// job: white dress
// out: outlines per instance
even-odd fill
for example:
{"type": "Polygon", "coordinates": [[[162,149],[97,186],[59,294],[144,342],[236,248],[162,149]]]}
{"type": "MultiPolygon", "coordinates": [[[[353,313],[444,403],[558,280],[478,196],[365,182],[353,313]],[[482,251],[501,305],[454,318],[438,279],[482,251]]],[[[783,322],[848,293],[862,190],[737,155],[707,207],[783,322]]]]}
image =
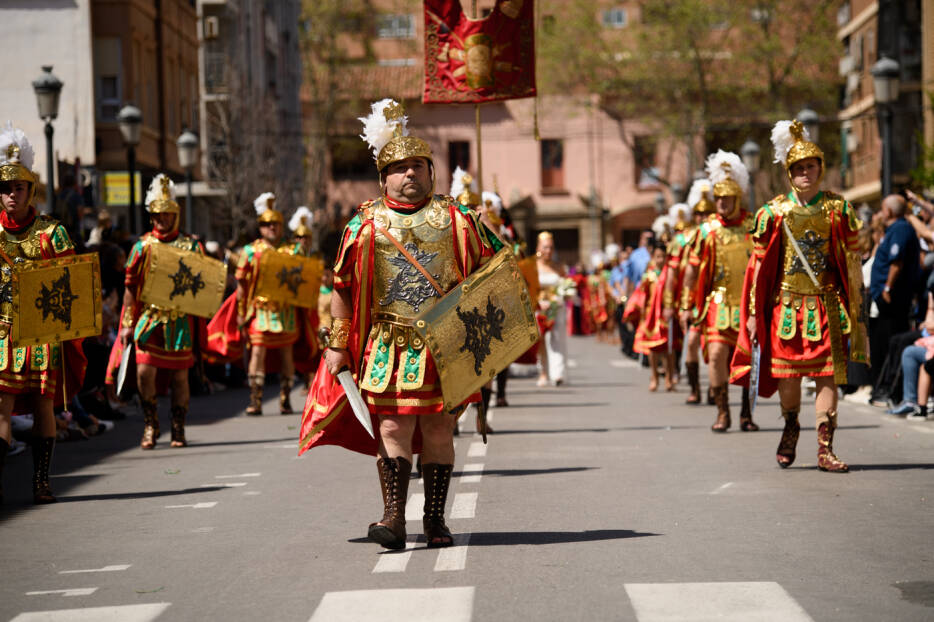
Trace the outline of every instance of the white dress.
{"type": "MultiPolygon", "coordinates": [[[[567,383],[565,372],[567,353],[567,314],[565,301],[561,300],[556,311],[552,328],[544,335],[545,349],[545,360],[539,361],[540,371],[547,371],[548,380],[553,384],[559,382],[567,383]]],[[[539,268],[539,284],[542,289],[556,289],[562,277],[553,271],[543,271],[539,268]]]]}

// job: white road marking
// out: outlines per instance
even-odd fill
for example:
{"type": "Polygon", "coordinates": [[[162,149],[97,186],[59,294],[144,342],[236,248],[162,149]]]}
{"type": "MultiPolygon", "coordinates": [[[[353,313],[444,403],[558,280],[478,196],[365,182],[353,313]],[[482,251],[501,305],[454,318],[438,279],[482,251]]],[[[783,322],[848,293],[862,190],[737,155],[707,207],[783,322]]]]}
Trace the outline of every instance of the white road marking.
{"type": "Polygon", "coordinates": [[[377,563],[372,572],[375,573],[400,573],[405,571],[408,563],[412,555],[412,550],[415,546],[417,538],[415,534],[408,534],[405,550],[401,552],[385,552],[379,555],[377,563]]]}
{"type": "Polygon", "coordinates": [[[490,406],[489,408],[488,406],[487,417],[487,422],[491,424],[492,424],[494,417],[496,409],[494,407],[490,406]]]}
{"type": "Polygon", "coordinates": [[[573,359],[568,359],[567,362],[567,367],[572,369],[578,367],[578,364],[577,360],[573,359]]]}
{"type": "Polygon", "coordinates": [[[487,450],[487,446],[481,442],[474,442],[470,444],[467,455],[469,457],[482,457],[486,456],[487,450]]]}
{"type": "Polygon", "coordinates": [[[261,491],[246,491],[242,494],[245,496],[256,496],[262,494],[261,491]]]}
{"type": "Polygon", "coordinates": [[[374,603],[378,603],[378,616],[382,622],[471,622],[475,587],[368,590],[325,593],[309,622],[355,622],[374,617],[374,603]]]}
{"type": "Polygon", "coordinates": [[[717,488],[717,489],[710,493],[711,495],[715,495],[729,488],[735,484],[732,482],[728,482],[717,488]]]}
{"type": "Polygon", "coordinates": [[[167,509],[179,509],[183,508],[200,509],[205,509],[212,508],[217,505],[217,502],[202,502],[200,503],[190,504],[172,505],[168,505],[164,507],[167,509]]]}
{"type": "Polygon", "coordinates": [[[27,612],[22,613],[13,618],[10,622],[152,622],[168,609],[171,603],[152,603],[146,604],[90,608],[27,612]]]}
{"type": "Polygon", "coordinates": [[[474,518],[475,515],[478,493],[474,492],[459,493],[454,496],[451,512],[451,519],[467,519],[474,518]]]}
{"type": "Polygon", "coordinates": [[[202,484],[201,487],[206,488],[212,488],[223,487],[228,488],[243,487],[248,484],[245,482],[216,482],[214,483],[206,484],[202,484]]]}
{"type": "Polygon", "coordinates": [[[934,434],[934,428],[924,426],[916,425],[909,426],[914,430],[918,431],[923,433],[934,434]]]}
{"type": "Polygon", "coordinates": [[[205,527],[202,527],[194,529],[191,530],[192,533],[208,533],[212,532],[216,528],[209,526],[205,527]]]}
{"type": "Polygon", "coordinates": [[[413,493],[407,502],[406,509],[406,521],[416,521],[420,524],[423,516],[425,497],[423,493],[413,493]]]}
{"type": "Polygon", "coordinates": [[[685,583],[625,584],[625,588],[634,609],[639,622],[666,622],[672,620],[683,622],[697,622],[710,620],[744,622],[813,622],[813,620],[779,584],[774,582],[725,582],[721,583],[685,583]]]}
{"type": "Polygon", "coordinates": [[[471,534],[467,533],[454,534],[454,545],[450,547],[440,549],[434,569],[437,572],[465,570],[466,564],[466,560],[469,542],[471,534]]]}
{"type": "Polygon", "coordinates": [[[218,475],[214,478],[221,479],[235,479],[251,477],[260,477],[262,473],[256,472],[254,473],[248,473],[228,475],[218,475]]]}
{"type": "Polygon", "coordinates": [[[296,441],[295,443],[279,444],[270,444],[264,445],[264,448],[279,449],[291,449],[295,450],[298,449],[298,444],[296,441]]]}
{"type": "Polygon", "coordinates": [[[620,368],[637,368],[640,366],[639,362],[634,360],[628,359],[616,359],[609,362],[611,367],[620,368]]]}
{"type": "Polygon", "coordinates": [[[72,574],[87,573],[110,572],[123,571],[130,568],[132,564],[121,564],[119,565],[109,565],[101,568],[95,569],[67,570],[58,572],[60,574],[72,574]]]}
{"type": "Polygon", "coordinates": [[[26,596],[58,595],[65,597],[85,596],[90,595],[97,591],[98,587],[93,587],[89,588],[77,588],[53,590],[37,591],[26,592],[26,596]]]}
{"type": "Polygon", "coordinates": [[[462,474],[459,479],[459,483],[477,483],[481,481],[482,473],[485,465],[481,463],[479,464],[465,464],[462,469],[462,474]]]}

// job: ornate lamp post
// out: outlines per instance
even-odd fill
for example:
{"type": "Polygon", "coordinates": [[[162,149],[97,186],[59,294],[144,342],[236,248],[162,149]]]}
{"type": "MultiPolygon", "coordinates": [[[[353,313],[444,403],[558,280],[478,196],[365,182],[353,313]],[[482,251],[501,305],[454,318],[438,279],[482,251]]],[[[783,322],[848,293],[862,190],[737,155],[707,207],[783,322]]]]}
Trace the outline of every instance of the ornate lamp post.
{"type": "Polygon", "coordinates": [[[796,114],[796,119],[802,123],[810,136],[810,140],[816,144],[819,140],[819,116],[815,111],[809,108],[804,108],[796,114]]]}
{"type": "Polygon", "coordinates": [[[137,225],[137,217],[135,193],[135,178],[136,158],[135,149],[140,141],[142,118],[141,111],[131,103],[121,108],[117,115],[117,120],[127,151],[127,163],[129,174],[129,225],[131,233],[139,233],[140,231],[137,225]]]}
{"type": "Polygon", "coordinates": [[[51,73],[52,65],[46,65],[42,67],[43,73],[32,83],[37,99],[40,120],[45,120],[45,130],[47,154],[47,205],[46,212],[51,215],[54,210],[54,182],[55,178],[54,163],[53,140],[54,130],[51,121],[57,118],[60,97],[60,93],[63,87],[63,83],[51,73]]]}
{"type": "Polygon", "coordinates": [[[749,197],[749,206],[750,212],[755,212],[756,208],[755,185],[755,178],[760,166],[761,149],[757,143],[751,140],[747,140],[742,146],[740,150],[741,158],[749,173],[750,178],[749,197]]]}
{"type": "Polygon", "coordinates": [[[891,194],[892,162],[893,158],[892,131],[893,116],[892,105],[898,98],[900,85],[899,81],[900,73],[899,64],[893,59],[883,56],[873,65],[871,72],[873,76],[875,100],[882,117],[883,167],[882,174],[882,194],[883,198],[891,194]]]}
{"type": "Polygon", "coordinates": [[[185,225],[189,232],[193,232],[192,211],[192,204],[193,200],[192,191],[192,172],[197,160],[198,145],[199,145],[198,137],[192,132],[186,128],[177,140],[178,157],[180,166],[186,170],[186,176],[187,194],[186,198],[185,225]]]}

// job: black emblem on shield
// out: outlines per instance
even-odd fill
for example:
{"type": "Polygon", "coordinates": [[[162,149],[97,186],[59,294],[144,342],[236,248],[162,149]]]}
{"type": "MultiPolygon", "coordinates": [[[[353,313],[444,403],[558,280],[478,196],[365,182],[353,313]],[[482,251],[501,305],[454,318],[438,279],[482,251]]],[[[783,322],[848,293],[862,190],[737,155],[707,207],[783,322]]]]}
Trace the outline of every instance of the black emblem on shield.
{"type": "Polygon", "coordinates": [[[177,271],[170,276],[174,284],[173,289],[169,296],[171,301],[176,295],[183,296],[186,291],[190,291],[193,297],[197,296],[199,291],[205,288],[205,284],[202,277],[202,273],[194,274],[189,266],[181,259],[179,259],[179,266],[177,271]]]}
{"type": "Polygon", "coordinates": [[[35,307],[42,312],[43,322],[51,315],[54,319],[64,323],[66,330],[70,328],[72,317],[72,303],[80,297],[73,295],[71,289],[69,268],[65,267],[61,277],[53,281],[50,288],[43,282],[39,296],[35,301],[35,307]]]}
{"type": "Polygon", "coordinates": [[[474,368],[476,375],[480,376],[483,362],[491,352],[490,343],[493,338],[503,341],[502,332],[506,315],[504,310],[496,307],[489,296],[485,314],[476,307],[471,311],[463,312],[459,306],[455,309],[465,328],[465,341],[459,352],[470,351],[474,357],[474,368]]]}
{"type": "Polygon", "coordinates": [[[300,285],[306,282],[306,280],[302,278],[302,269],[301,265],[296,267],[288,268],[284,267],[278,272],[277,276],[280,287],[286,287],[293,295],[297,295],[300,285]]]}

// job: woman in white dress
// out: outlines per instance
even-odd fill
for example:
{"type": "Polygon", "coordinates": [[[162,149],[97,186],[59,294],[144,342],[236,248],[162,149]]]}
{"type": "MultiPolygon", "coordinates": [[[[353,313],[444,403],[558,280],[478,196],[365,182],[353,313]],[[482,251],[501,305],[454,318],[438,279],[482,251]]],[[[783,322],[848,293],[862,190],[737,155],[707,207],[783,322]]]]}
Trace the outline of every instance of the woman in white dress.
{"type": "Polygon", "coordinates": [[[565,372],[565,363],[567,356],[567,321],[566,302],[563,296],[559,294],[559,286],[566,274],[565,267],[554,260],[554,242],[552,233],[545,231],[538,234],[536,251],[537,265],[540,288],[539,301],[540,309],[549,319],[550,329],[544,335],[539,347],[539,372],[538,386],[561,385],[566,381],[565,372]]]}

